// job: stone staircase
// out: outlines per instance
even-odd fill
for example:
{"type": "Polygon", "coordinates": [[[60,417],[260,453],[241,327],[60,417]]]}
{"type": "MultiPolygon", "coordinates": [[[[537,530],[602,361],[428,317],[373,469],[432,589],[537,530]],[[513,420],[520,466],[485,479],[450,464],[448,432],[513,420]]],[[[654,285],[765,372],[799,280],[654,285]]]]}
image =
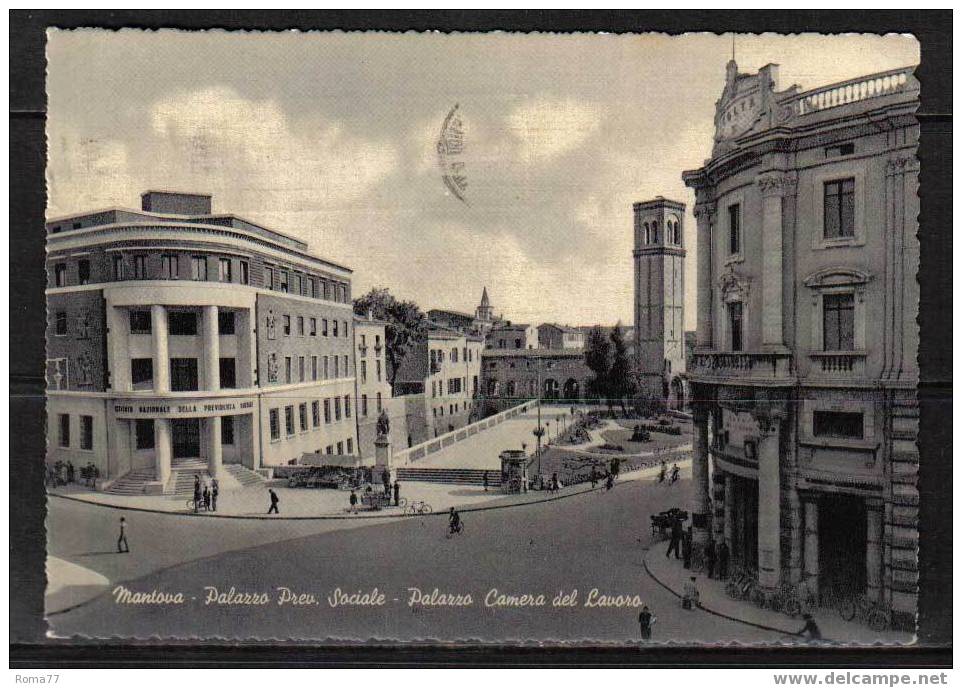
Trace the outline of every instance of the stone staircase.
{"type": "Polygon", "coordinates": [[[224,467],[228,474],[232,475],[242,487],[247,487],[253,485],[263,485],[266,481],[262,475],[239,464],[225,464],[224,467]]]}
{"type": "Polygon", "coordinates": [[[420,468],[408,466],[397,468],[397,478],[402,482],[422,482],[482,486],[484,482],[484,474],[487,473],[489,487],[500,487],[501,477],[500,470],[494,469],[487,470],[479,469],[439,468],[420,468]]]}
{"type": "Polygon", "coordinates": [[[114,481],[105,491],[110,494],[129,495],[143,495],[146,483],[155,481],[155,471],[152,466],[151,468],[141,469],[131,471],[122,477],[114,481]]]}
{"type": "Polygon", "coordinates": [[[171,476],[164,493],[189,496],[193,495],[194,483],[194,475],[200,475],[203,481],[208,475],[206,459],[197,458],[182,458],[173,460],[171,467],[171,476]]]}

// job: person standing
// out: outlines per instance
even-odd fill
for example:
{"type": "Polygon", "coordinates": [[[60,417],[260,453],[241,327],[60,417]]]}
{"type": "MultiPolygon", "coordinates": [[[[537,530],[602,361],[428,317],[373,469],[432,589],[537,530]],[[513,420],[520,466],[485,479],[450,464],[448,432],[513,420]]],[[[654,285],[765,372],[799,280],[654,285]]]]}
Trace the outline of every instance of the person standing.
{"type": "Polygon", "coordinates": [[[644,605],[640,613],[638,618],[640,626],[641,637],[643,641],[647,641],[651,639],[651,627],[656,622],[657,618],[652,615],[647,605],[644,605]]]}
{"type": "Polygon", "coordinates": [[[710,540],[706,545],[705,550],[705,568],[707,577],[710,579],[714,578],[716,565],[716,555],[714,542],[710,540]]]}
{"type": "Polygon", "coordinates": [[[66,467],[67,482],[72,484],[75,480],[75,469],[72,463],[68,460],[66,467]]]}
{"type": "Polygon", "coordinates": [[[202,497],[201,483],[199,475],[195,474],[194,487],[194,495],[193,499],[194,503],[194,512],[197,513],[202,497]]]}
{"type": "Polygon", "coordinates": [[[606,491],[610,491],[613,487],[614,479],[614,475],[609,472],[606,479],[606,491]]]}
{"type": "Polygon", "coordinates": [[[394,504],[396,507],[399,506],[400,488],[399,481],[395,480],[393,487],[393,492],[394,504]]]}
{"type": "Polygon", "coordinates": [[[119,535],[117,543],[117,549],[118,553],[129,553],[130,551],[126,536],[126,522],[125,517],[121,516],[119,523],[119,535]]]}
{"type": "Polygon", "coordinates": [[[683,535],[683,530],[680,520],[676,517],[672,517],[670,540],[669,546],[666,552],[666,558],[669,558],[673,551],[676,559],[680,559],[680,553],[679,549],[683,535]]]}
{"type": "Polygon", "coordinates": [[[729,553],[729,549],[726,541],[722,539],[718,546],[717,560],[718,572],[718,577],[721,579],[728,579],[729,553]]]}
{"type": "Polygon", "coordinates": [[[203,491],[203,499],[204,507],[206,511],[211,511],[211,492],[209,487],[205,484],[203,491]]]}
{"type": "Polygon", "coordinates": [[[270,500],[271,504],[267,514],[275,513],[273,514],[279,514],[278,506],[279,498],[275,491],[271,488],[269,488],[270,500]]]}
{"type": "Polygon", "coordinates": [[[218,482],[216,478],[213,478],[211,485],[211,509],[216,512],[217,508],[217,499],[219,492],[219,486],[218,482]]]}
{"type": "Polygon", "coordinates": [[[684,593],[682,600],[682,606],[684,609],[691,610],[698,606],[699,596],[699,592],[697,588],[695,576],[691,576],[689,581],[685,584],[684,593]]]}
{"type": "Polygon", "coordinates": [[[357,514],[357,505],[358,499],[356,493],[354,489],[352,489],[350,495],[349,500],[350,506],[350,510],[353,514],[357,514]]]}

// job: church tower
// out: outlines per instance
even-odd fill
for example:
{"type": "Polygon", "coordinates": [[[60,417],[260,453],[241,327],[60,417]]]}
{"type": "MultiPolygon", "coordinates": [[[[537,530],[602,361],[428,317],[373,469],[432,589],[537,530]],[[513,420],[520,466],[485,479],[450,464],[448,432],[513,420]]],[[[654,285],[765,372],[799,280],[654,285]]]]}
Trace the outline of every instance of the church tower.
{"type": "Polygon", "coordinates": [[[665,399],[673,408],[684,405],[685,348],[684,343],[684,264],[686,252],[684,245],[684,224],[685,204],[658,196],[654,200],[634,203],[634,292],[635,356],[643,390],[656,398],[665,399]]]}
{"type": "Polygon", "coordinates": [[[487,291],[486,286],[484,286],[480,304],[476,309],[476,319],[483,321],[488,322],[493,320],[493,309],[490,303],[487,291]]]}

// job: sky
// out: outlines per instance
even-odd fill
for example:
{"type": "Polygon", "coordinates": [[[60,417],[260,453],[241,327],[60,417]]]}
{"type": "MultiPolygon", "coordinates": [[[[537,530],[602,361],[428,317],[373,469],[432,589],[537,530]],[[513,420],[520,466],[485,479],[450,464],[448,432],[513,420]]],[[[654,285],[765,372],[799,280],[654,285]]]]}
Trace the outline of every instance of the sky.
{"type": "MultiPolygon", "coordinates": [[[[48,48],[48,218],[107,207],[139,207],[140,193],[150,188],[211,193],[215,212],[229,212],[305,240],[313,253],[353,268],[355,296],[381,285],[423,307],[473,312],[486,285],[496,312],[515,322],[558,322],[576,325],[632,323],[632,203],[662,196],[686,203],[686,327],[694,329],[696,242],[692,192],[681,183],[681,171],[700,167],[711,152],[715,103],[724,87],[725,65],[732,55],[732,35],[483,34],[294,32],[266,33],[153,31],[50,30],[48,48]],[[465,204],[444,185],[436,144],[446,115],[456,104],[464,125],[465,204]]],[[[919,63],[919,46],[910,35],[738,35],[733,43],[740,72],[754,72],[767,63],[780,64],[779,90],[796,83],[804,90],[875,72],[919,63]]]]}

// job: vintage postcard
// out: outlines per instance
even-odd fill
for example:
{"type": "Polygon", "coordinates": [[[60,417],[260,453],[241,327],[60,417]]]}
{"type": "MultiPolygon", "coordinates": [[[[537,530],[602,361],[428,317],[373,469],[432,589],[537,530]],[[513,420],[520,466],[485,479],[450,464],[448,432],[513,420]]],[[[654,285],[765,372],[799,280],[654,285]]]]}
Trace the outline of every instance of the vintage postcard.
{"type": "Polygon", "coordinates": [[[919,43],[910,35],[791,35],[146,31],[48,30],[46,330],[48,544],[46,610],[51,637],[83,639],[512,644],[776,644],[899,645],[914,643],[918,593],[918,174],[919,43]]]}

